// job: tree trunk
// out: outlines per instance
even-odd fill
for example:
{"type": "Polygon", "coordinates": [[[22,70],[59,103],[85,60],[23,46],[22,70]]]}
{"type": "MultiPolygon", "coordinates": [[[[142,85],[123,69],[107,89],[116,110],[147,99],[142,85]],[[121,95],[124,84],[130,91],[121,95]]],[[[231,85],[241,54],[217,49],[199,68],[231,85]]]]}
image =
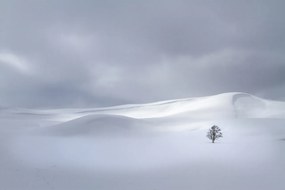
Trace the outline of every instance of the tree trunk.
{"type": "Polygon", "coordinates": [[[214,141],[216,140],[212,139],[212,143],[214,143],[214,141]]]}

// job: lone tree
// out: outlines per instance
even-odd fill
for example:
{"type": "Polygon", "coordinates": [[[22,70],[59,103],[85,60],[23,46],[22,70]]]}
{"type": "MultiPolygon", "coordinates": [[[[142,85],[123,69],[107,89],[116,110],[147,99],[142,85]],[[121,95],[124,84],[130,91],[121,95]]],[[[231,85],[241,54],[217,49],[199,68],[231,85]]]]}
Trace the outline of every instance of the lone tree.
{"type": "Polygon", "coordinates": [[[221,130],[218,126],[214,125],[215,126],[212,126],[209,130],[207,134],[207,136],[211,141],[212,139],[212,143],[214,143],[216,139],[223,137],[221,130]]]}

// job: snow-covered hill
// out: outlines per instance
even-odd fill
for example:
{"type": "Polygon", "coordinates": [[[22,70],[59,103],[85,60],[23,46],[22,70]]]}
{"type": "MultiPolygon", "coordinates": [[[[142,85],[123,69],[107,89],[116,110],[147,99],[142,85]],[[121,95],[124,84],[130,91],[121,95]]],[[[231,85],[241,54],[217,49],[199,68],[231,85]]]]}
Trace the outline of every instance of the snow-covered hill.
{"type": "Polygon", "coordinates": [[[101,190],[139,190],[150,189],[165,190],[212,189],[215,183],[215,189],[228,190],[250,190],[254,189],[267,190],[283,190],[284,185],[285,155],[284,151],[285,145],[285,103],[262,99],[249,94],[235,92],[203,97],[180,99],[144,104],[127,105],[99,108],[33,110],[32,109],[8,108],[0,110],[0,162],[2,174],[0,174],[0,189],[15,190],[33,190],[37,189],[46,190],[75,190],[79,189],[90,190],[96,189],[101,190]],[[205,136],[208,129],[215,124],[220,126],[225,137],[213,145],[205,136]]]}
{"type": "Polygon", "coordinates": [[[178,99],[145,104],[139,104],[125,105],[101,108],[76,109],[38,110],[20,109],[14,110],[15,114],[27,116],[33,116],[53,118],[54,120],[65,121],[92,114],[98,114],[119,115],[139,119],[156,118],[187,114],[188,117],[195,118],[211,119],[212,118],[234,118],[238,117],[251,118],[285,118],[285,102],[281,102],[262,99],[246,93],[235,92],[233,93],[227,93],[211,96],[194,98],[178,99]]]}

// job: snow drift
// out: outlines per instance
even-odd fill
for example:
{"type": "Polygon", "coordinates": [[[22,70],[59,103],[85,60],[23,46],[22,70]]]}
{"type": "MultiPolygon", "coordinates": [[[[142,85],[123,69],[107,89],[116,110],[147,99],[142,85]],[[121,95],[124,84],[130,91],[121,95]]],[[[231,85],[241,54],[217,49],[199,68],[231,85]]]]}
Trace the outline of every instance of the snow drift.
{"type": "Polygon", "coordinates": [[[90,114],[92,115],[83,116],[79,118],[59,124],[54,126],[41,129],[39,134],[47,135],[62,136],[84,136],[117,135],[127,135],[136,134],[144,130],[146,130],[148,123],[144,121],[128,117],[115,115],[110,115],[104,114],[106,115],[97,114],[99,115],[94,115],[90,114]]]}
{"type": "Polygon", "coordinates": [[[262,99],[246,93],[226,93],[218,95],[203,97],[180,99],[144,104],[125,105],[102,108],[74,109],[54,109],[38,110],[14,108],[0,109],[0,135],[1,139],[0,150],[1,155],[0,162],[2,174],[0,174],[0,189],[23,190],[33,190],[37,189],[46,190],[75,190],[79,189],[90,190],[96,189],[103,190],[138,190],[151,189],[164,190],[213,189],[213,183],[215,189],[226,190],[249,190],[253,189],[268,190],[283,190],[285,184],[284,180],[285,158],[284,148],[285,130],[284,126],[285,116],[285,103],[262,99]],[[224,137],[214,145],[205,137],[208,129],[216,123],[222,130],[224,137]]]}
{"type": "Polygon", "coordinates": [[[36,116],[46,118],[61,122],[79,118],[83,116],[101,114],[126,116],[125,117],[140,119],[160,118],[186,114],[188,117],[195,118],[211,119],[212,118],[233,118],[237,117],[242,118],[285,118],[285,103],[281,102],[262,99],[246,93],[235,92],[233,93],[226,93],[212,96],[181,99],[171,100],[145,104],[139,104],[125,105],[101,108],[75,109],[61,109],[39,110],[19,109],[10,111],[12,114],[36,116]]]}
{"type": "Polygon", "coordinates": [[[83,136],[116,135],[137,134],[146,132],[163,131],[176,131],[197,129],[195,128],[204,126],[203,121],[208,120],[219,120],[243,118],[262,118],[281,119],[285,118],[285,102],[280,102],[267,100],[245,93],[226,93],[218,95],[196,98],[179,99],[145,104],[126,105],[102,108],[86,109],[69,109],[47,110],[14,110],[13,114],[17,114],[20,117],[28,118],[32,120],[35,118],[49,121],[46,128],[41,129],[41,134],[46,134],[58,136],[83,136]]]}

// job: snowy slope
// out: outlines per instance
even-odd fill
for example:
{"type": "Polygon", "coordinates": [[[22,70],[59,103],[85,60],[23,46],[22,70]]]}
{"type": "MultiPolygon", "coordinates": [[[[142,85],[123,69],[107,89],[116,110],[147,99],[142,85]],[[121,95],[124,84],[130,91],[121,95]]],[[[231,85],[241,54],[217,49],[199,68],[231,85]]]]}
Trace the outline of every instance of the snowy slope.
{"type": "Polygon", "coordinates": [[[21,115],[33,115],[52,118],[61,121],[66,121],[91,114],[100,114],[119,115],[139,119],[154,118],[165,117],[182,114],[188,114],[189,117],[196,118],[202,118],[206,119],[213,118],[231,118],[235,117],[254,118],[285,118],[285,102],[272,101],[259,98],[249,94],[236,92],[237,93],[226,93],[213,96],[194,98],[180,99],[144,104],[125,105],[119,106],[101,108],[75,109],[40,110],[30,110],[26,109],[20,110],[15,110],[14,113],[21,115]]]}
{"type": "Polygon", "coordinates": [[[87,109],[68,109],[46,110],[34,110],[22,109],[10,110],[11,114],[16,115],[17,119],[22,118],[31,122],[38,123],[39,126],[46,126],[49,128],[44,128],[43,133],[66,136],[91,135],[105,135],[135,133],[140,132],[192,130],[203,125],[204,120],[209,120],[243,118],[285,118],[285,103],[281,102],[277,102],[261,99],[252,95],[244,93],[226,93],[212,96],[197,98],[179,99],[145,104],[127,105],[103,108],[87,109]]]}
{"type": "Polygon", "coordinates": [[[147,189],[168,190],[187,190],[191,189],[200,190],[214,189],[227,190],[250,190],[254,189],[265,190],[283,190],[285,183],[285,142],[285,103],[262,99],[249,94],[236,92],[204,97],[171,100],[146,104],[124,105],[104,108],[58,109],[39,110],[6,108],[0,110],[0,164],[1,168],[0,181],[0,189],[15,190],[76,190],[80,189],[89,190],[143,190],[147,189]],[[214,124],[220,126],[225,137],[213,144],[205,137],[208,129],[214,124]]]}
{"type": "Polygon", "coordinates": [[[212,116],[215,117],[229,118],[231,117],[260,118],[285,118],[285,103],[283,102],[272,101],[259,98],[249,94],[235,92],[237,93],[226,93],[213,96],[194,98],[172,100],[146,104],[129,105],[98,109],[83,110],[75,111],[79,114],[100,113],[120,115],[136,118],[154,118],[171,116],[186,113],[191,117],[204,118],[206,119],[212,116]]]}
{"type": "Polygon", "coordinates": [[[160,131],[172,131],[191,130],[204,125],[204,121],[217,120],[256,118],[262,118],[281,119],[285,118],[285,103],[281,102],[266,100],[259,98],[249,94],[235,92],[237,93],[226,93],[212,96],[196,98],[180,99],[144,104],[126,105],[102,108],[86,109],[68,109],[46,110],[34,110],[24,109],[10,110],[10,114],[16,115],[17,119],[22,118],[31,122],[38,123],[38,126],[47,126],[42,133],[72,136],[83,135],[112,134],[125,134],[131,131],[141,132],[160,131]]]}
{"type": "Polygon", "coordinates": [[[90,114],[92,115],[83,116],[77,119],[61,123],[57,125],[50,127],[42,128],[39,132],[44,135],[65,136],[87,136],[114,135],[118,135],[129,134],[127,135],[135,134],[141,132],[147,128],[148,122],[137,119],[127,117],[123,116],[113,115],[102,115],[100,114],[96,115],[90,114]]]}

